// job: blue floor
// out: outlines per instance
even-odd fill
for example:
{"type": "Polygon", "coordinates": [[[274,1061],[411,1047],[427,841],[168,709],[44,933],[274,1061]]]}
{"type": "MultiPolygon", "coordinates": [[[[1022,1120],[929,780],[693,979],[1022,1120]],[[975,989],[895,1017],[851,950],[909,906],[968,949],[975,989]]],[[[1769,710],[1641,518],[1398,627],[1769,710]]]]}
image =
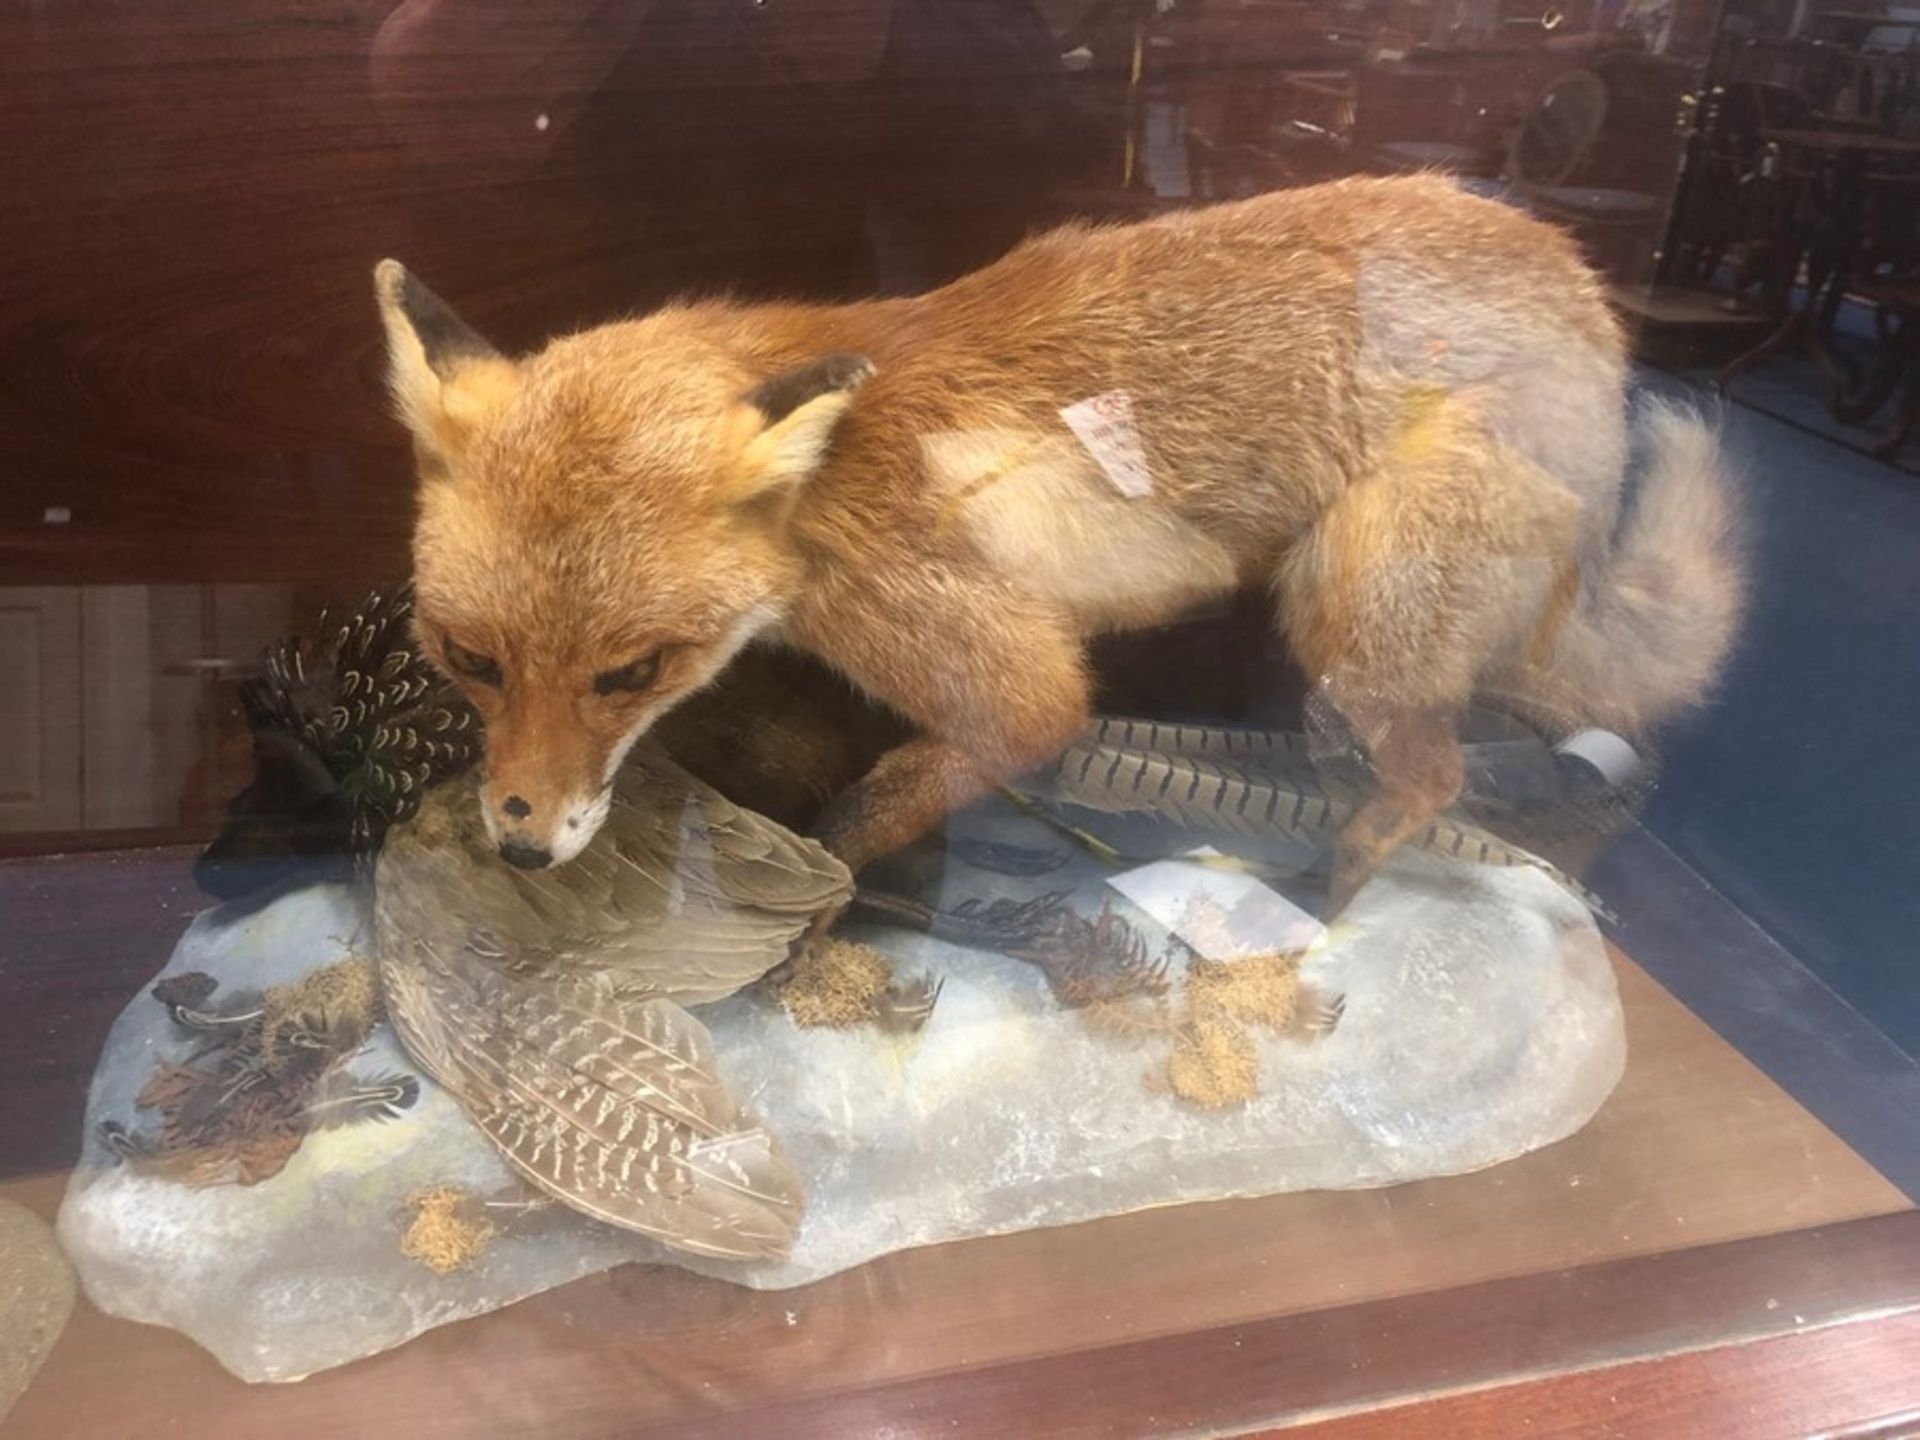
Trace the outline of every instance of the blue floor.
{"type": "MultiPolygon", "coordinates": [[[[1755,586],[1748,631],[1714,706],[1663,736],[1664,777],[1645,819],[1654,836],[1911,1057],[1920,1056],[1920,480],[1778,418],[1733,403],[1723,410],[1728,447],[1748,475],[1755,534],[1755,586]]],[[[1651,388],[1688,392],[1684,382],[1655,378],[1651,388]]]]}

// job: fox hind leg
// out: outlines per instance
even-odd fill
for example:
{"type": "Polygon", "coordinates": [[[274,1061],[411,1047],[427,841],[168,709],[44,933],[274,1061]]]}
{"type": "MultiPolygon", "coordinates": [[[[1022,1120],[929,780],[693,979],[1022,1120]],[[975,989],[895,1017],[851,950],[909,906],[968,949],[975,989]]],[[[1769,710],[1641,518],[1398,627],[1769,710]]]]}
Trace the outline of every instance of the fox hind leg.
{"type": "Polygon", "coordinates": [[[1331,903],[1336,914],[1397,847],[1421,833],[1460,794],[1464,767],[1456,727],[1482,671],[1496,654],[1525,639],[1576,542],[1580,503],[1525,460],[1493,442],[1456,401],[1389,445],[1379,467],[1355,480],[1288,553],[1275,580],[1279,620],[1294,654],[1367,754],[1375,783],[1336,841],[1331,903]]]}
{"type": "Polygon", "coordinates": [[[1370,876],[1406,841],[1413,838],[1456,799],[1462,786],[1463,758],[1456,731],[1456,713],[1450,710],[1383,710],[1354,716],[1372,735],[1368,748],[1377,785],[1344,826],[1336,842],[1329,896],[1330,913],[1340,913],[1370,876]]]}

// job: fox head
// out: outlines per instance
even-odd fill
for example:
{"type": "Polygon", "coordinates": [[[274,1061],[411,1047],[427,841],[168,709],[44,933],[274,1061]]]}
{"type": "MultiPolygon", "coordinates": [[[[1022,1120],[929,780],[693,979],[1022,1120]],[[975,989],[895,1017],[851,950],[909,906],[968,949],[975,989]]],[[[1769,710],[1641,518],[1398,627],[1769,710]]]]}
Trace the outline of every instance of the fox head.
{"type": "Polygon", "coordinates": [[[664,711],[711,681],[749,639],[778,623],[801,575],[783,534],[796,495],[821,464],[836,427],[872,366],[854,356],[831,356],[767,377],[729,345],[717,311],[692,306],[563,338],[520,360],[501,355],[394,260],[375,270],[395,403],[413,438],[420,483],[414,550],[417,643],[461,688],[486,721],[483,816],[505,860],[527,869],[565,862],[580,853],[606,818],[614,775],[631,745],[664,711]]]}

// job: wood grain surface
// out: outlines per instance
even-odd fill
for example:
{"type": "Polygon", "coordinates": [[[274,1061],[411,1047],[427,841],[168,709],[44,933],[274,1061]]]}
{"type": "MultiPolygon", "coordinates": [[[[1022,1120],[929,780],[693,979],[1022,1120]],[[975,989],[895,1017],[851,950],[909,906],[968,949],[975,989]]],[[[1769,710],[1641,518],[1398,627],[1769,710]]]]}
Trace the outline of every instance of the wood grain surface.
{"type": "Polygon", "coordinates": [[[0,19],[0,123],[11,138],[0,154],[9,223],[0,232],[0,258],[10,278],[0,302],[0,359],[11,379],[0,402],[0,441],[9,456],[10,482],[0,503],[0,566],[24,584],[96,580],[293,579],[289,563],[326,576],[365,562],[388,574],[402,561],[409,504],[404,454],[383,420],[367,274],[383,247],[406,247],[400,153],[369,101],[365,77],[369,45],[384,7],[352,2],[127,8],[83,1],[74,7],[9,7],[0,19]],[[280,545],[321,516],[329,522],[323,544],[280,545]],[[70,509],[70,523],[46,525],[47,507],[70,509]]]}
{"type": "MultiPolygon", "coordinates": [[[[10,1424],[17,1435],[340,1433],[378,1421],[416,1435],[635,1433],[644,1427],[776,1425],[780,1433],[844,1434],[913,1417],[967,1419],[966,1434],[1028,1418],[1011,1433],[1143,1433],[1114,1419],[1136,1404],[1164,1404],[1168,1426],[1269,1421],[1292,1412],[1512,1378],[1594,1360],[1791,1329],[1795,1316],[1823,1318],[1920,1299],[1920,1245],[1901,1195],[1625,959],[1619,960],[1633,1059],[1620,1089],[1592,1124],[1571,1140],[1484,1173],[1381,1190],[1303,1195],[1144,1212],[1079,1226],[907,1252],[792,1293],[755,1294],[667,1269],[629,1269],[590,1279],[290,1388],[245,1388],[181,1337],[81,1311],[10,1424]],[[1288,1355],[1282,1368],[1246,1369],[1237,1350],[1288,1355]],[[1075,1385],[1096,1386],[1081,1424],[1067,1402],[1075,1385]]],[[[8,989],[7,1094],[26,1098],[37,1121],[15,1119],[8,1146],[71,1157],[89,1060],[114,1012],[162,962],[182,920],[177,903],[185,856],[154,855],[0,866],[9,918],[8,989]],[[93,957],[84,982],[70,973],[75,954],[93,957]]],[[[62,1180],[57,1172],[18,1176],[6,1192],[50,1215],[62,1180]]]]}
{"type": "Polygon", "coordinates": [[[1521,1385],[1498,1387],[1286,1430],[1300,1440],[1396,1440],[1409,1435],[1441,1435],[1469,1440],[1517,1433],[1545,1440],[1659,1440],[1680,1435],[1692,1440],[1798,1440],[1811,1435],[1840,1440],[1907,1440],[1920,1433],[1920,1311],[1828,1326],[1786,1336],[1569,1374],[1521,1385]]]}
{"type": "Polygon", "coordinates": [[[412,490],[407,445],[387,414],[370,269],[395,254],[510,350],[699,288],[818,296],[921,288],[983,261],[1057,213],[1047,196],[1106,122],[1080,126],[1032,71],[1052,42],[1017,6],[905,8],[914,24],[896,25],[886,0],[806,0],[805,21],[754,0],[550,0],[538,6],[492,0],[187,0],[155,7],[78,1],[0,9],[0,274],[0,443],[9,471],[0,499],[0,572],[10,584],[274,580],[366,586],[404,572],[412,490]]]}

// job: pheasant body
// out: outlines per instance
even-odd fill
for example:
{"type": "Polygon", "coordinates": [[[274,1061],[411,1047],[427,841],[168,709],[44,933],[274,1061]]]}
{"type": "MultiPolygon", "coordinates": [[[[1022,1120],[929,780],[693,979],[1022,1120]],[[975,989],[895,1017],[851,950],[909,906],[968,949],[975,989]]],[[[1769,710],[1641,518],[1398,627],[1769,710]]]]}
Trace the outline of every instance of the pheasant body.
{"type": "Polygon", "coordinates": [[[447,1088],[520,1175],[578,1210],[696,1253],[748,1260],[784,1255],[797,1231],[803,1199],[800,1183],[774,1140],[720,1080],[708,1031],[683,1005],[717,1001],[779,965],[816,915],[843,905],[852,893],[848,871],[818,846],[727,800],[654,750],[631,759],[617,781],[609,818],[589,848],[566,867],[529,873],[504,867],[486,835],[473,782],[443,785],[425,799],[416,818],[389,832],[376,871],[376,944],[388,1013],[415,1062],[447,1088]]]}

